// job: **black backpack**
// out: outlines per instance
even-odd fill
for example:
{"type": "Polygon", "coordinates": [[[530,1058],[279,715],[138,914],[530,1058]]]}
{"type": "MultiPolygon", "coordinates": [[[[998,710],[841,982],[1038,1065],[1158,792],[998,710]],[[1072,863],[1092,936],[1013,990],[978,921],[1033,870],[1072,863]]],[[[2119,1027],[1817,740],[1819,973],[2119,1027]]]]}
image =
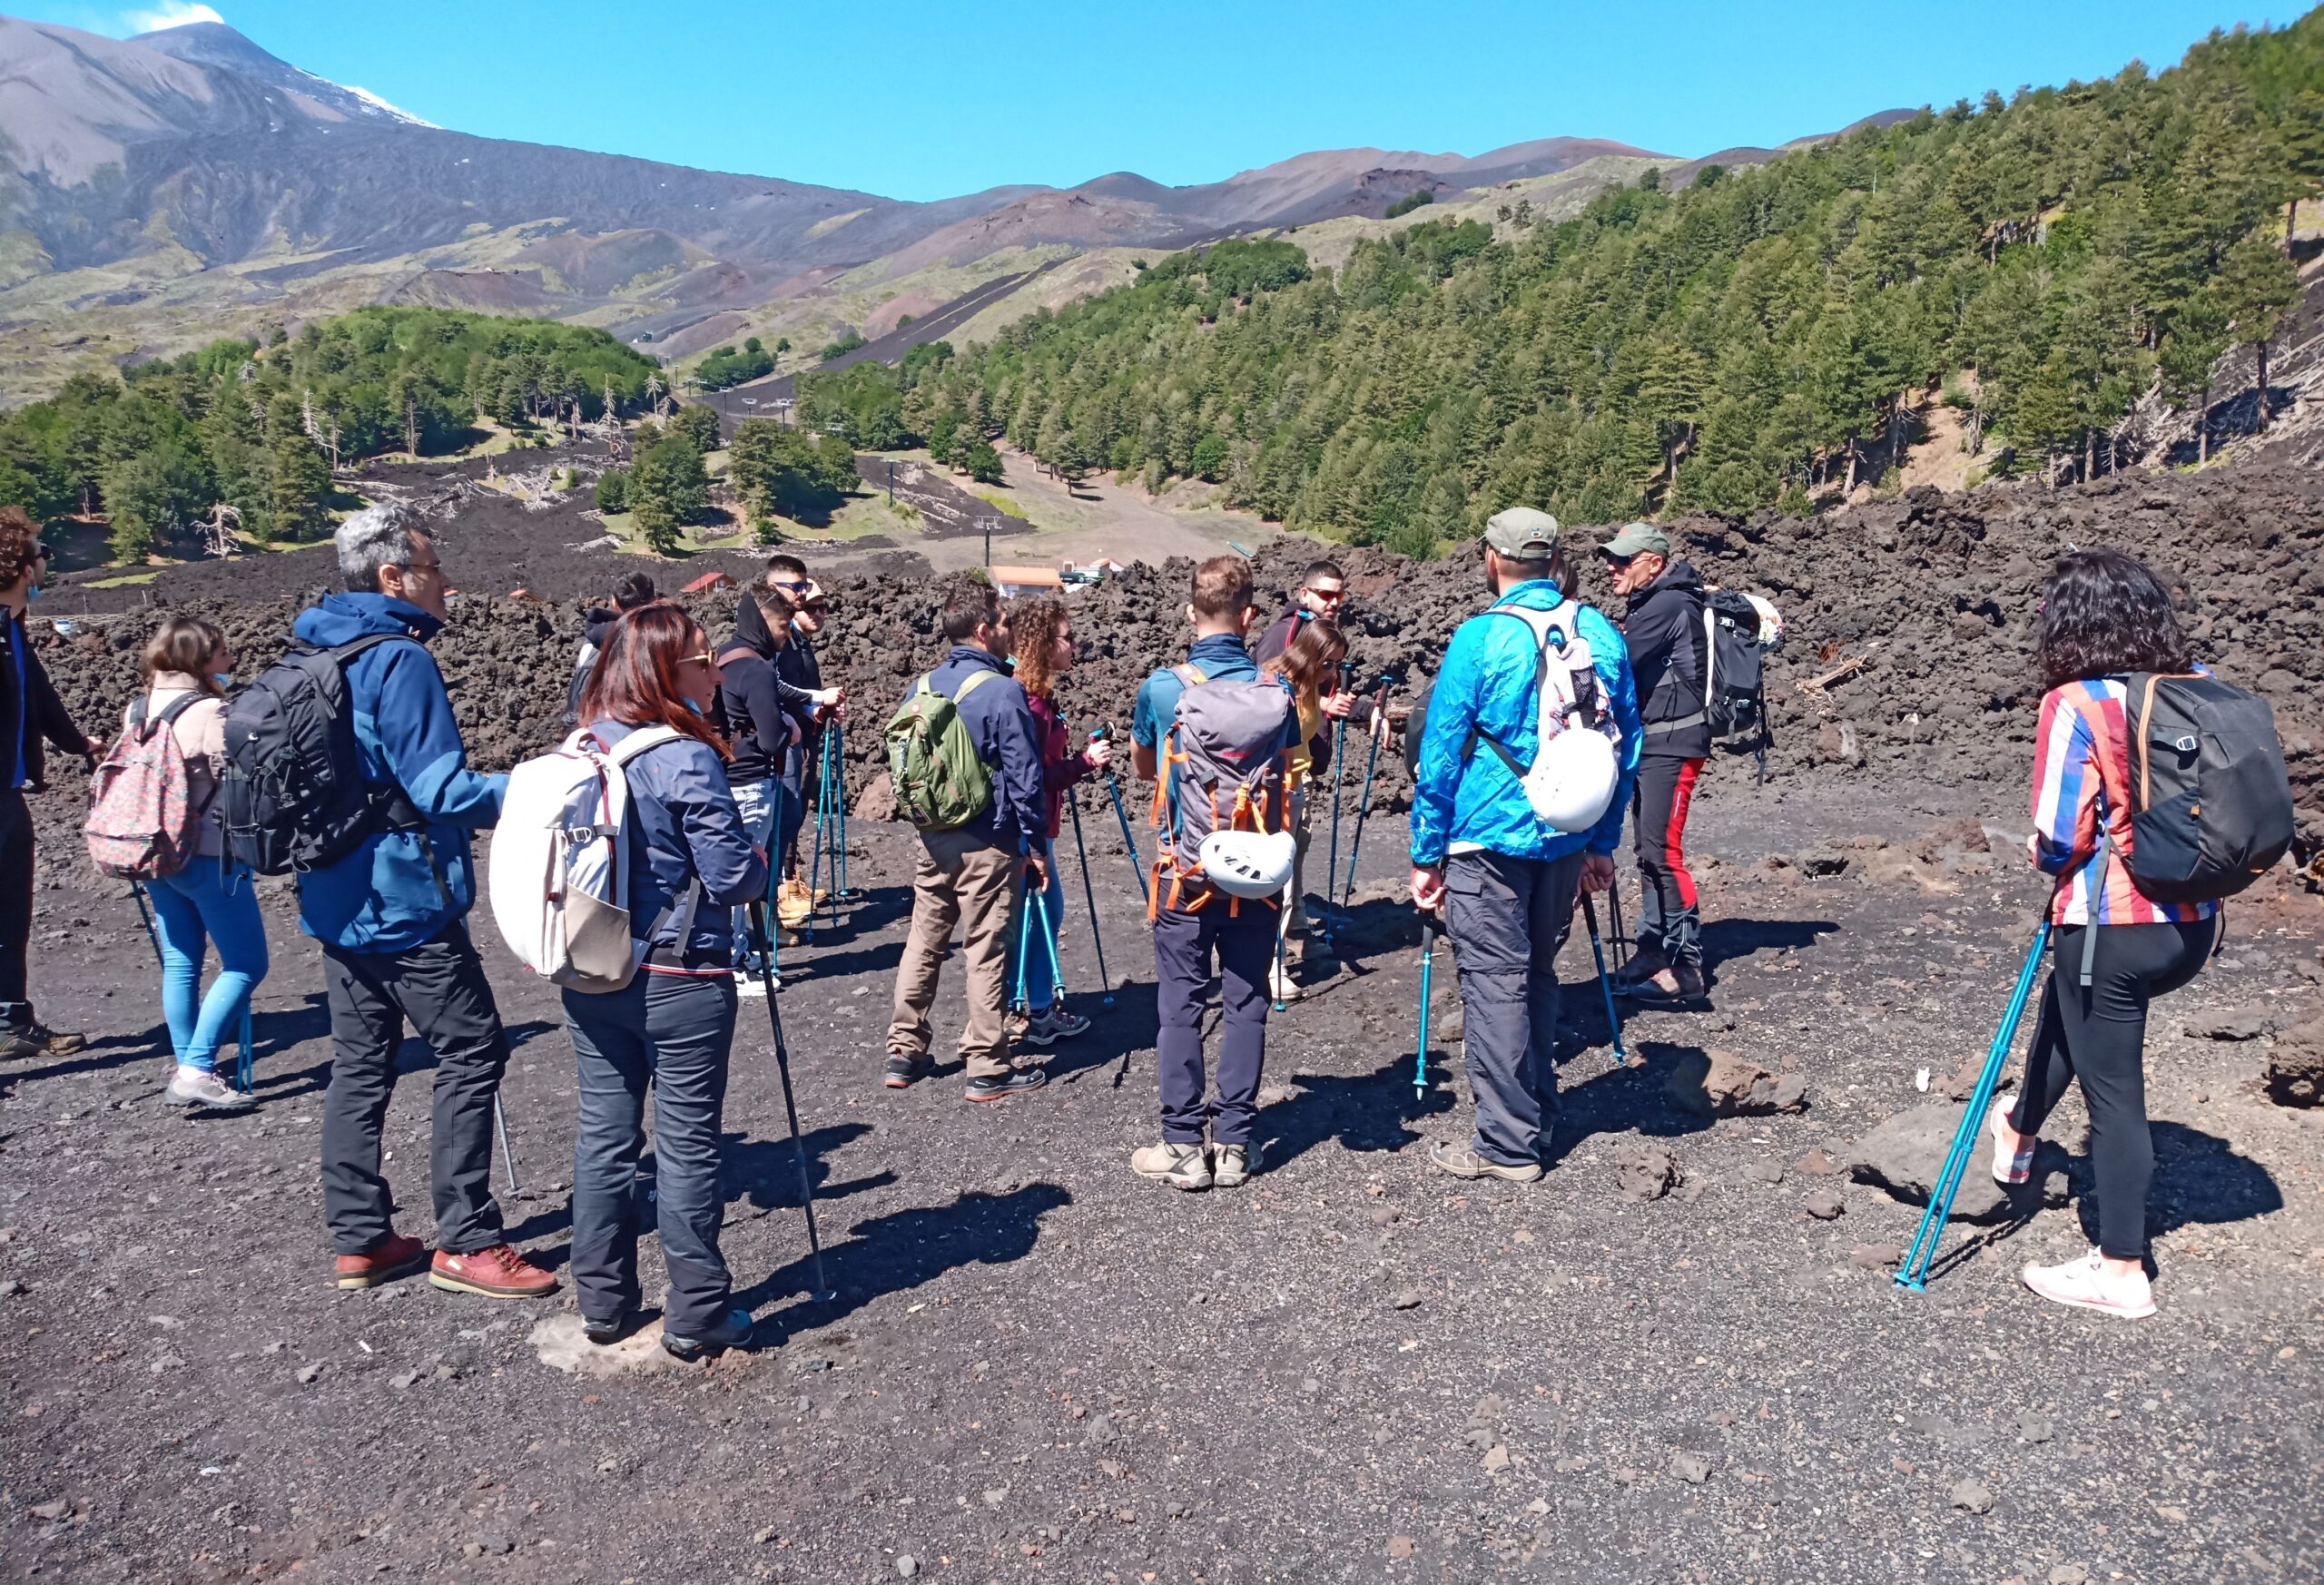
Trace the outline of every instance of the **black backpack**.
{"type": "Polygon", "coordinates": [[[2132,842],[2122,858],[2142,895],[2160,902],[2220,901],[2243,891],[2283,856],[2294,837],[2295,810],[2272,711],[2265,701],[2211,676],[2137,674],[2125,677],[2129,787],[2122,792],[2130,817],[2132,842]]]}
{"type": "Polygon", "coordinates": [[[231,858],[264,875],[278,875],[323,867],[342,858],[375,830],[418,830],[425,822],[399,784],[373,788],[366,780],[345,674],[353,659],[382,642],[412,640],[401,634],[373,634],[335,648],[294,647],[241,692],[227,709],[223,723],[225,761],[216,795],[231,858]]]}
{"type": "Polygon", "coordinates": [[[1706,714],[1713,738],[1746,740],[1737,746],[1757,746],[1761,752],[1773,742],[1765,700],[1761,611],[1747,596],[1728,589],[1708,593],[1705,601],[1705,622],[1709,658],[1706,679],[1706,714]]]}

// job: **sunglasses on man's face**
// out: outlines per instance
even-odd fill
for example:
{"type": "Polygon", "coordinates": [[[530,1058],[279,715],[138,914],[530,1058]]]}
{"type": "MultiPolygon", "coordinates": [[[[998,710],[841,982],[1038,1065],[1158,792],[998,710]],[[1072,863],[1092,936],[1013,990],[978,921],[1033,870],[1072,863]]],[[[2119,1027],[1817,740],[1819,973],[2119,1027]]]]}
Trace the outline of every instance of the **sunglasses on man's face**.
{"type": "Polygon", "coordinates": [[[1337,603],[1344,599],[1345,592],[1344,588],[1328,588],[1312,587],[1307,591],[1314,598],[1329,603],[1337,603]]]}

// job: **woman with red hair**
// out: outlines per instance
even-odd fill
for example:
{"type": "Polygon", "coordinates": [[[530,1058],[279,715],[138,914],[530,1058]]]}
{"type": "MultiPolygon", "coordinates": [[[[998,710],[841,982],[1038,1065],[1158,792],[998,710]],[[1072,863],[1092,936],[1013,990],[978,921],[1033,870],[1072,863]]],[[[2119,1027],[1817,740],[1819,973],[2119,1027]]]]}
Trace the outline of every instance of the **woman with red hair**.
{"type": "Polygon", "coordinates": [[[609,751],[638,729],[668,728],[676,734],[628,761],[629,911],[642,966],[628,986],[615,993],[562,992],[579,1074],[571,1269],[587,1336],[604,1344],[631,1331],[640,1306],[635,1178],[643,1147],[645,1091],[654,1093],[656,1215],[667,1276],[663,1346],[682,1360],[748,1343],[753,1324],[748,1312],[731,1307],[731,1278],[717,1242],[724,1207],[719,1156],[724,1102],[736,1017],[731,910],[766,895],[766,857],[747,837],[726,777],[726,749],[707,715],[719,680],[707,635],[681,607],[654,604],[626,614],[609,628],[577,711],[586,733],[609,751]]]}

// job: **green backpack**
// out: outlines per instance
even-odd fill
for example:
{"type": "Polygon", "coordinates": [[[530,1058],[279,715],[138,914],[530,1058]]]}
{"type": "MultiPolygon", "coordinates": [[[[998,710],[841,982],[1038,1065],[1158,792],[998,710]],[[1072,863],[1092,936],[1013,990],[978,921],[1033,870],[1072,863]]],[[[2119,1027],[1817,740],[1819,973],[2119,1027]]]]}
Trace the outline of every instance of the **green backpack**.
{"type": "Polygon", "coordinates": [[[957,702],[998,674],[980,668],[966,678],[955,697],[935,691],[931,674],[920,676],[913,690],[890,721],[885,731],[892,789],[899,812],[921,831],[944,832],[962,827],[985,811],[992,802],[992,775],[979,755],[969,727],[958,712],[957,702]]]}

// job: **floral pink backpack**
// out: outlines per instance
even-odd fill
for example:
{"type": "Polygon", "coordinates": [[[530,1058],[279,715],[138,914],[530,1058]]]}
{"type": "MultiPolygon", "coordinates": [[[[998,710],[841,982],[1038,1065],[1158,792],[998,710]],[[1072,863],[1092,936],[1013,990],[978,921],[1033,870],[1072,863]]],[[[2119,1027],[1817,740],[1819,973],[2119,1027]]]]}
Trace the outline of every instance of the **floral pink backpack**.
{"type": "Polygon", "coordinates": [[[84,831],[92,862],[104,875],[135,881],[153,881],[179,871],[197,845],[202,812],[192,802],[184,756],[172,728],[175,719],[203,695],[188,693],[147,723],[148,695],[133,700],[125,727],[98,766],[90,782],[90,811],[84,831]]]}

